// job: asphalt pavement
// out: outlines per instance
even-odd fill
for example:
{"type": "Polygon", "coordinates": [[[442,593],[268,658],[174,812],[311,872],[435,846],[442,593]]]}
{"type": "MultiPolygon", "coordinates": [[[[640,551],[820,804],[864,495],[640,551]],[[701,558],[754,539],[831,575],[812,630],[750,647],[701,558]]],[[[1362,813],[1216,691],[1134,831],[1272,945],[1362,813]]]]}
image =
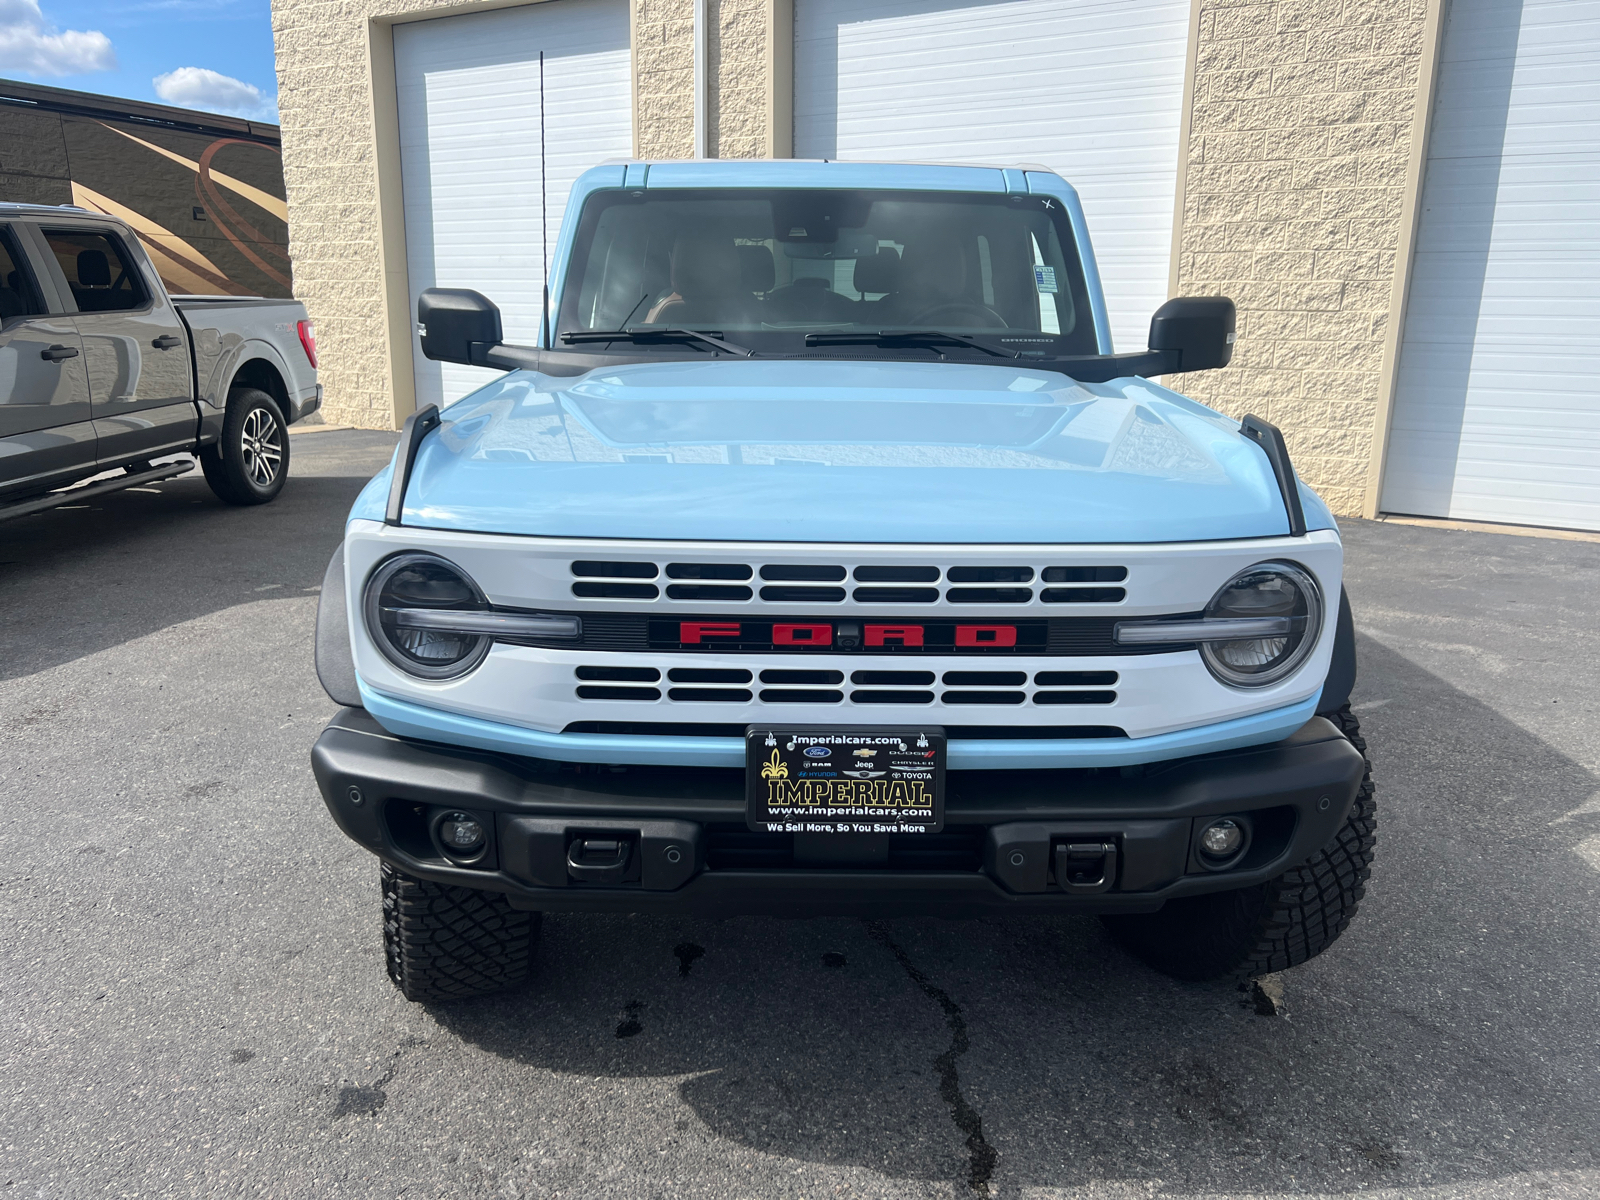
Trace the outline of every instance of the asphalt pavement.
{"type": "Polygon", "coordinates": [[[1321,958],[1251,990],[1167,981],[1117,952],[1095,920],[704,920],[563,915],[546,918],[533,982],[519,994],[428,1009],[402,1000],[382,969],[376,861],[339,835],[317,796],[307,752],[334,707],[315,682],[311,645],[317,590],[350,500],[387,457],[394,437],[348,430],[297,435],[287,491],[264,509],[227,509],[193,476],[0,527],[0,1196],[709,1197],[1592,1197],[1600,1193],[1600,544],[1347,521],[1345,525],[1362,664],[1356,695],[1379,781],[1379,849],[1368,900],[1346,936],[1321,958]]]}

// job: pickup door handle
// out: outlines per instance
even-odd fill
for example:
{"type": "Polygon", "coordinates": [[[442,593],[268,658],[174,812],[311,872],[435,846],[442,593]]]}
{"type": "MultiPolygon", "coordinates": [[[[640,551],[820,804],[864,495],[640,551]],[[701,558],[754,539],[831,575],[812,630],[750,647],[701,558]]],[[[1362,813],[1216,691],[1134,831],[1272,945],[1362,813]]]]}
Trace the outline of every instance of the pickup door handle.
{"type": "Polygon", "coordinates": [[[182,339],[173,335],[163,335],[154,339],[152,343],[153,347],[159,350],[166,350],[178,347],[182,344],[182,339]]]}
{"type": "Polygon", "coordinates": [[[58,344],[41,351],[41,358],[47,361],[58,362],[78,356],[80,351],[76,348],[58,344]]]}

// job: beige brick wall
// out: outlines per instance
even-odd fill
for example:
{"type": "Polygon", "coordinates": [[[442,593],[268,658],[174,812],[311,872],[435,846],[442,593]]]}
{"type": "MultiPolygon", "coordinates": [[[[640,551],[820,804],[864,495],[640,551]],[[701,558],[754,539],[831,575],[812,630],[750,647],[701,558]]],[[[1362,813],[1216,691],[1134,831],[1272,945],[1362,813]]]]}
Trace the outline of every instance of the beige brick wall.
{"type": "Polygon", "coordinates": [[[1201,0],[1176,294],[1228,294],[1240,305],[1239,339],[1231,368],[1171,380],[1185,392],[1236,417],[1252,411],[1282,427],[1300,475],[1341,514],[1360,513],[1372,456],[1390,304],[1407,202],[1407,175],[1427,13],[1424,0],[1201,0]]]}
{"type": "Polygon", "coordinates": [[[772,7],[770,0],[707,0],[716,34],[712,41],[710,57],[712,81],[710,149],[713,156],[723,158],[757,158],[766,156],[768,129],[768,73],[767,50],[772,7]]]}
{"type": "Polygon", "coordinates": [[[378,240],[379,219],[371,88],[367,60],[367,22],[370,6],[358,0],[275,0],[272,17],[278,76],[286,192],[295,290],[317,327],[321,380],[326,392],[326,420],[375,428],[392,428],[393,417],[378,240]]]}
{"type": "Polygon", "coordinates": [[[675,159],[692,157],[694,128],[693,86],[694,76],[694,0],[633,0],[635,99],[635,147],[637,156],[647,159],[675,159]]]}
{"type": "MultiPolygon", "coordinates": [[[[273,18],[295,291],[317,325],[327,421],[371,428],[394,428],[397,395],[409,395],[409,379],[392,379],[382,246],[397,248],[398,195],[379,197],[380,160],[387,151],[374,114],[373,76],[384,64],[368,64],[372,19],[503,6],[450,0],[273,0],[273,18]]],[[[693,0],[632,0],[635,149],[640,158],[687,158],[693,150],[693,0]]],[[[768,135],[769,55],[773,0],[709,0],[711,102],[708,108],[711,153],[723,157],[758,157],[764,153],[768,135]]],[[[397,190],[397,169],[383,173],[397,190]]]]}

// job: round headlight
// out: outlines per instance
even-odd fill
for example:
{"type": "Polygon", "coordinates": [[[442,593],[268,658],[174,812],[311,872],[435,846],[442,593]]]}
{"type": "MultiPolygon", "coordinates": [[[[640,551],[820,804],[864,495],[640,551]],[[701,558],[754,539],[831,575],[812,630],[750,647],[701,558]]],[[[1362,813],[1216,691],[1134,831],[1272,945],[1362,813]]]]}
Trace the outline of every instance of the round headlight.
{"type": "Polygon", "coordinates": [[[482,634],[455,631],[427,619],[431,612],[476,612],[490,608],[485,597],[468,575],[449,561],[432,554],[413,552],[399,554],[383,562],[370,576],[364,592],[364,611],[367,627],[377,647],[391,663],[410,675],[433,680],[451,679],[473,670],[488,653],[493,639],[482,634]]]}
{"type": "Polygon", "coordinates": [[[1205,616],[1212,619],[1285,618],[1285,632],[1280,635],[1202,644],[1202,656],[1212,674],[1224,684],[1245,688],[1266,686],[1286,678],[1306,660],[1317,642],[1323,619],[1323,598],[1314,580],[1303,568],[1284,562],[1266,562],[1252,566],[1229,580],[1206,607],[1205,616]]]}

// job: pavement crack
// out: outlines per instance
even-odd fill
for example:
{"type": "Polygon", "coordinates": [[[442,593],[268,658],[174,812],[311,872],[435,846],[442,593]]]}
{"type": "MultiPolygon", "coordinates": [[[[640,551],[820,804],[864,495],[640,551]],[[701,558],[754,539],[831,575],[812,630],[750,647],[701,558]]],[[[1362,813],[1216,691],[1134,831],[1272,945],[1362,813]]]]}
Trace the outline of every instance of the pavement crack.
{"type": "Polygon", "coordinates": [[[951,1035],[951,1046],[933,1060],[940,1080],[939,1089],[942,1098],[950,1108],[954,1124],[965,1135],[969,1161],[967,1182],[972,1192],[981,1196],[991,1196],[990,1184],[998,1159],[997,1151],[984,1138],[981,1116],[961,1092],[957,1061],[970,1047],[966,1023],[961,1009],[945,991],[935,985],[910,959],[905,950],[893,941],[884,927],[877,922],[870,921],[865,924],[869,935],[890,952],[912,981],[942,1009],[951,1035]]]}
{"type": "Polygon", "coordinates": [[[348,1116],[374,1116],[387,1102],[386,1088],[395,1078],[401,1058],[410,1050],[424,1044],[421,1039],[407,1037],[392,1055],[388,1067],[379,1078],[370,1085],[360,1086],[345,1086],[340,1088],[332,1116],[335,1120],[348,1116]]]}

